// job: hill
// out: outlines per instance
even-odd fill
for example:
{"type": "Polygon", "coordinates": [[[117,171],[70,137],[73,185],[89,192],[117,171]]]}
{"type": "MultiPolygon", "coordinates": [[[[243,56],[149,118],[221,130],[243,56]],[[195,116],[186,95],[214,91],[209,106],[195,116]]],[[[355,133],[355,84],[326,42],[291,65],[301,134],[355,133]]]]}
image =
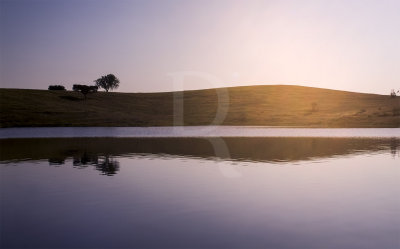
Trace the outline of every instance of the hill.
{"type": "Polygon", "coordinates": [[[0,127],[57,126],[169,126],[174,124],[174,97],[183,101],[184,125],[209,125],[214,119],[219,104],[227,113],[222,125],[287,126],[324,127],[400,127],[400,97],[392,98],[386,95],[368,94],[297,86],[276,85],[254,86],[223,88],[217,90],[227,92],[230,98],[223,98],[219,101],[216,89],[212,89],[177,92],[153,93],[109,93],[101,92],[89,94],[86,101],[79,92],[17,89],[0,89],[0,127]]]}

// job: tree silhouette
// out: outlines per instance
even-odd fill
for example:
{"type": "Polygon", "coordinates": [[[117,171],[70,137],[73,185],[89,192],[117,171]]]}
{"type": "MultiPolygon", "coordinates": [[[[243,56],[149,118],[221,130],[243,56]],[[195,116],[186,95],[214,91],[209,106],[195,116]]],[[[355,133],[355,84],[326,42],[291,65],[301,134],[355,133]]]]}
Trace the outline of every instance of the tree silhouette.
{"type": "Polygon", "coordinates": [[[107,74],[109,75],[102,76],[98,79],[94,81],[99,88],[103,88],[107,92],[110,90],[118,88],[120,82],[118,78],[115,75],[111,74],[107,74]]]}
{"type": "Polygon", "coordinates": [[[89,93],[93,93],[97,92],[98,88],[97,86],[92,86],[84,85],[74,84],[73,87],[73,91],[77,91],[81,92],[84,96],[85,100],[86,99],[86,95],[89,93]]]}
{"type": "Polygon", "coordinates": [[[397,91],[397,92],[393,89],[392,88],[390,95],[390,97],[394,98],[398,95],[396,94],[400,94],[400,90],[397,91]]]}
{"type": "Polygon", "coordinates": [[[48,90],[58,90],[65,91],[66,90],[64,86],[60,85],[50,85],[48,88],[48,90]]]}

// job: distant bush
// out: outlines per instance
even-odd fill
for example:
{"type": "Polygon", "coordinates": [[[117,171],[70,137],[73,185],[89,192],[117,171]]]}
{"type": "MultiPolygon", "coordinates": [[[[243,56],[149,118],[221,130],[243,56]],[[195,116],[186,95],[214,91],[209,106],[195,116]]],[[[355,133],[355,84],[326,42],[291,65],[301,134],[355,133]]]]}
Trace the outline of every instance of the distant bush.
{"type": "Polygon", "coordinates": [[[66,90],[64,86],[60,85],[50,85],[48,88],[48,90],[60,90],[65,91],[66,90]]]}
{"type": "Polygon", "coordinates": [[[84,85],[74,84],[73,87],[73,91],[77,91],[82,93],[83,94],[85,99],[86,99],[86,95],[90,93],[96,93],[98,89],[98,87],[96,86],[92,86],[84,85]]]}

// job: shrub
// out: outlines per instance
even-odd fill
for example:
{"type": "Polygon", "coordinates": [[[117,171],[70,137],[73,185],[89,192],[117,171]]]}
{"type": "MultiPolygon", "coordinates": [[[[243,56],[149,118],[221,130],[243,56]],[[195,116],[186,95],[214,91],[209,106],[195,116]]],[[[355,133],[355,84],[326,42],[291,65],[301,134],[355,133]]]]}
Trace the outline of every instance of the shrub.
{"type": "Polygon", "coordinates": [[[48,90],[60,90],[65,91],[66,90],[64,86],[60,85],[50,85],[48,88],[48,90]]]}
{"type": "Polygon", "coordinates": [[[85,99],[86,99],[86,95],[90,93],[96,93],[98,89],[98,87],[96,86],[92,86],[84,85],[74,84],[73,87],[73,91],[77,91],[82,93],[83,94],[85,99]]]}

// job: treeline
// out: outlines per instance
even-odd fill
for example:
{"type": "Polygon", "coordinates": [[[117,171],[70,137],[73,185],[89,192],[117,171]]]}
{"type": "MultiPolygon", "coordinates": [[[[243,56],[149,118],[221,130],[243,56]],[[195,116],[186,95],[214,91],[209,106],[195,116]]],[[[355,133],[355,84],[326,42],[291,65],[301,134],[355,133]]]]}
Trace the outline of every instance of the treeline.
{"type": "MultiPolygon", "coordinates": [[[[120,82],[118,78],[114,75],[113,74],[109,74],[107,75],[101,76],[101,77],[95,80],[94,81],[95,85],[91,85],[75,84],[73,85],[72,90],[83,94],[85,99],[86,99],[87,94],[91,93],[95,93],[97,92],[99,88],[103,88],[106,92],[110,91],[110,90],[118,88],[120,82]]],[[[62,85],[49,85],[48,90],[64,91],[67,89],[62,85]]]]}

